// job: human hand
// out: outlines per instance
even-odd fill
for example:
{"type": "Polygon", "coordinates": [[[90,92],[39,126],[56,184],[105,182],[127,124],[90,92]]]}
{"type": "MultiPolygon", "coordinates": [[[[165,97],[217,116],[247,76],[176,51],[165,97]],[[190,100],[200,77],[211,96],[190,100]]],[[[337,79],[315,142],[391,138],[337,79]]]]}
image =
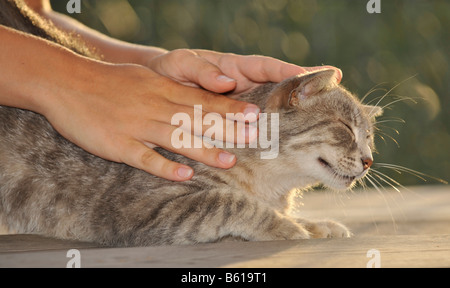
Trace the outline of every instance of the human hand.
{"type": "MultiPolygon", "coordinates": [[[[170,139],[176,127],[171,125],[171,118],[176,113],[186,113],[193,119],[194,105],[202,105],[203,109],[202,113],[215,112],[219,114],[224,124],[224,135],[215,135],[220,140],[225,140],[225,127],[233,127],[235,132],[249,129],[243,124],[227,125],[226,113],[259,113],[256,106],[193,87],[199,86],[217,93],[232,91],[236,94],[247,91],[263,82],[271,81],[276,82],[297,74],[306,72],[310,68],[303,68],[270,58],[258,56],[242,56],[199,50],[196,54],[180,55],[183,51],[165,54],[152,61],[150,66],[156,73],[141,66],[129,64],[119,65],[108,65],[95,62],[95,67],[83,72],[84,83],[95,83],[83,85],[76,81],[66,83],[64,96],[45,104],[43,113],[56,129],[66,138],[91,153],[108,160],[124,163],[160,177],[175,181],[189,180],[193,175],[193,171],[190,167],[170,161],[159,154],[153,149],[158,146],[214,167],[228,169],[236,163],[235,156],[216,148],[188,148],[174,149],[170,139]],[[161,75],[167,76],[185,85],[182,85],[161,75]]],[[[251,141],[246,130],[246,142],[251,141]]],[[[193,131],[189,126],[186,130],[193,131]]]]}
{"type": "MultiPolygon", "coordinates": [[[[170,161],[159,154],[153,149],[157,146],[215,167],[224,168],[231,168],[236,162],[235,156],[216,148],[183,148],[175,150],[170,138],[177,127],[171,125],[171,118],[176,113],[186,113],[193,119],[194,105],[202,105],[204,110],[218,113],[216,117],[223,117],[224,128],[226,126],[225,113],[235,113],[258,112],[255,105],[230,99],[221,95],[216,95],[201,89],[184,86],[141,66],[131,64],[115,65],[94,62],[86,65],[81,74],[74,71],[73,81],[60,82],[62,87],[58,86],[57,97],[50,97],[42,106],[42,113],[63,136],[75,144],[89,152],[105,159],[126,164],[163,178],[175,181],[184,181],[193,177],[193,171],[190,167],[170,161]]],[[[234,128],[243,131],[247,127],[243,124],[234,128]]],[[[183,127],[191,131],[191,127],[183,127]]],[[[245,141],[251,141],[248,136],[245,141]]],[[[221,135],[216,135],[220,140],[221,135]]]]}
{"type": "Polygon", "coordinates": [[[203,50],[178,49],[158,56],[153,58],[148,62],[147,66],[156,72],[172,79],[187,86],[200,87],[216,93],[226,93],[232,91],[231,95],[237,95],[248,91],[263,83],[270,82],[280,82],[289,77],[326,68],[331,68],[337,71],[338,83],[342,78],[342,72],[337,68],[330,66],[302,67],[288,63],[269,57],[254,55],[245,56],[228,53],[221,53],[213,51],[203,50]]]}

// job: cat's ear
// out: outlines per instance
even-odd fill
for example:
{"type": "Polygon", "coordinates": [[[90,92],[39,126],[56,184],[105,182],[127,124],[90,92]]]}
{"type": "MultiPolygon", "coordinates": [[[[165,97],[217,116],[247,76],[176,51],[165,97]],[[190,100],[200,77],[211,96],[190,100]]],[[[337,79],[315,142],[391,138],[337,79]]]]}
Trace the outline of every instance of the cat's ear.
{"type": "Polygon", "coordinates": [[[301,101],[317,94],[327,88],[329,88],[337,85],[337,72],[333,69],[324,69],[304,75],[299,77],[301,81],[298,86],[290,92],[289,96],[288,105],[292,107],[297,106],[299,103],[301,101]]]}
{"type": "Polygon", "coordinates": [[[370,118],[374,118],[382,115],[384,111],[383,110],[381,107],[377,106],[367,105],[363,105],[362,107],[365,112],[370,118]]]}
{"type": "Polygon", "coordinates": [[[325,69],[293,77],[282,82],[272,91],[267,103],[266,108],[268,110],[277,110],[281,108],[288,108],[297,106],[301,101],[317,94],[327,88],[337,85],[337,72],[333,69],[325,69]]]}

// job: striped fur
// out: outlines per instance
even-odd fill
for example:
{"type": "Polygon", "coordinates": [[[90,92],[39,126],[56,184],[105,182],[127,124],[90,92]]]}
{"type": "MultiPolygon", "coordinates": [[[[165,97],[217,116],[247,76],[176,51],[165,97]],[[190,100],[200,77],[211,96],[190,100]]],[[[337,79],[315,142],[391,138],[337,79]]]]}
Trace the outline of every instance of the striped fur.
{"type": "MultiPolygon", "coordinates": [[[[278,113],[280,120],[280,153],[276,159],[263,160],[258,157],[262,148],[228,149],[239,157],[237,165],[228,170],[213,168],[161,149],[157,149],[164,157],[192,166],[196,174],[192,180],[184,183],[170,182],[125,165],[107,161],[87,153],[60,136],[42,116],[32,112],[0,106],[0,220],[13,231],[20,233],[33,233],[66,239],[89,241],[115,246],[134,246],[201,243],[233,238],[254,241],[292,239],[306,239],[312,237],[347,237],[351,234],[345,226],[331,221],[316,222],[289,217],[294,195],[293,188],[301,189],[321,183],[334,189],[346,189],[366,173],[361,160],[370,157],[373,146],[372,120],[376,115],[336,82],[333,70],[324,70],[316,73],[294,77],[277,84],[271,83],[261,86],[240,99],[257,104],[267,113],[278,113]]],[[[58,42],[46,28],[36,28],[25,14],[18,13],[14,23],[3,17],[2,24],[58,42]]],[[[0,0],[0,12],[5,7],[11,8],[12,1],[0,0]]]]}

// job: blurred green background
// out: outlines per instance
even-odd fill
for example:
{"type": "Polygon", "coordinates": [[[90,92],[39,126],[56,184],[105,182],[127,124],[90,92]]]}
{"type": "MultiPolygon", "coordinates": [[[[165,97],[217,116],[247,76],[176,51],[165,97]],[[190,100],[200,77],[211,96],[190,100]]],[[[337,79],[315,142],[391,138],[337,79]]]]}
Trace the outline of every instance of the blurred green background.
{"type": "MultiPolygon", "coordinates": [[[[393,121],[379,124],[382,131],[376,138],[378,153],[374,155],[375,162],[398,164],[446,180],[450,180],[450,78],[449,65],[450,37],[450,0],[381,0],[381,14],[369,14],[366,9],[367,0],[255,0],[251,1],[223,0],[100,0],[81,0],[82,13],[71,15],[89,26],[111,36],[127,41],[170,49],[185,48],[199,48],[243,54],[263,54],[304,66],[331,65],[341,68],[344,74],[343,85],[361,97],[375,87],[390,89],[407,78],[414,77],[399,85],[381,104],[386,104],[400,97],[412,97],[418,102],[402,101],[394,104],[384,113],[384,119],[393,121]],[[403,119],[406,123],[395,122],[396,117],[403,119]],[[399,148],[392,138],[398,142],[399,148]]],[[[404,185],[435,184],[439,182],[430,179],[426,182],[412,176],[380,168],[380,170],[404,185]]],[[[66,14],[66,1],[51,1],[54,9],[66,14]]],[[[366,102],[383,95],[384,91],[376,91],[367,98],[366,102]]]]}

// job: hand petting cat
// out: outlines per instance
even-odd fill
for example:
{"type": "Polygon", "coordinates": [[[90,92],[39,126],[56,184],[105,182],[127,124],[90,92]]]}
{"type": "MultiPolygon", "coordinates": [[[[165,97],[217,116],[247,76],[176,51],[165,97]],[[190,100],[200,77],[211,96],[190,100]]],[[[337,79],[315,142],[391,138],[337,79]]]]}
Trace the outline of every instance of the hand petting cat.
{"type": "MultiPolygon", "coordinates": [[[[202,105],[203,113],[214,112],[219,113],[225,122],[225,113],[256,113],[260,110],[255,105],[235,100],[219,94],[242,94],[265,82],[279,82],[292,76],[327,67],[304,68],[268,57],[227,54],[204,50],[179,49],[170,52],[160,48],[130,44],[106,36],[83,25],[71,18],[53,11],[48,0],[25,0],[26,4],[40,17],[50,19],[59,29],[79,34],[84,41],[102,56],[102,62],[89,59],[68,52],[54,44],[50,45],[38,37],[29,37],[0,25],[0,34],[9,39],[4,46],[2,67],[9,67],[8,73],[16,71],[5,84],[23,83],[22,79],[27,79],[27,85],[17,85],[6,89],[17,89],[16,94],[21,96],[0,100],[0,104],[31,110],[43,114],[60,134],[88,152],[105,159],[126,164],[163,178],[176,181],[188,180],[194,175],[191,168],[165,159],[152,148],[159,146],[172,151],[171,132],[177,127],[171,126],[171,117],[177,112],[193,114],[194,105],[202,105]],[[39,87],[43,97],[28,99],[34,82],[44,84],[39,87]],[[23,67],[16,59],[21,59],[28,67],[23,67]],[[59,87],[51,83],[65,83],[59,87]],[[42,55],[38,60],[34,55],[42,55]]],[[[216,148],[178,149],[176,152],[207,165],[226,169],[232,167],[236,162],[235,156],[216,148]]],[[[337,75],[339,82],[342,75],[339,69],[337,75]]]]}
{"type": "Polygon", "coordinates": [[[342,73],[339,69],[329,66],[307,67],[302,67],[288,63],[269,57],[254,55],[243,56],[230,53],[222,53],[208,50],[190,49],[178,49],[154,57],[148,62],[147,66],[161,75],[166,76],[178,82],[188,86],[201,87],[212,92],[221,93],[239,94],[250,91],[260,84],[268,82],[280,82],[293,76],[327,68],[333,68],[337,70],[338,83],[342,78],[342,73]]]}
{"type": "MultiPolygon", "coordinates": [[[[330,66],[302,67],[288,63],[269,57],[254,55],[247,56],[204,50],[179,49],[151,58],[148,62],[147,67],[160,74],[186,86],[199,87],[214,93],[228,93],[228,95],[238,95],[249,91],[266,82],[279,82],[296,75],[327,68],[332,68],[337,70],[338,83],[342,80],[342,72],[338,69],[330,66]]],[[[234,100],[216,95],[204,94],[209,96],[203,100],[188,94],[186,89],[183,104],[188,106],[203,105],[204,112],[217,112],[223,116],[227,113],[237,113],[241,112],[258,114],[259,110],[256,106],[250,105],[240,111],[229,105],[223,105],[234,100]]],[[[226,168],[231,168],[236,162],[235,156],[218,149],[192,148],[187,151],[176,151],[178,153],[211,166],[226,168]],[[216,164],[211,158],[208,154],[215,154],[216,164]]],[[[179,178],[175,179],[168,174],[159,176],[167,179],[176,180],[189,180],[193,174],[187,167],[179,167],[185,175],[178,173],[179,178]]],[[[149,147],[154,148],[160,144],[152,143],[149,147]]],[[[226,140],[224,129],[222,139],[226,140]]],[[[154,132],[158,136],[156,128],[154,132]]],[[[193,112],[193,107],[190,114],[193,112]]]]}
{"type": "MultiPolygon", "coordinates": [[[[331,66],[302,67],[288,63],[269,57],[254,55],[247,56],[204,50],[179,49],[151,58],[147,66],[158,73],[187,86],[200,87],[214,93],[226,93],[231,96],[248,92],[260,85],[267,82],[280,82],[293,76],[327,68],[335,69],[338,83],[343,79],[341,70],[331,66]]],[[[205,111],[210,112],[217,112],[221,114],[243,112],[228,108],[225,112],[220,99],[217,94],[215,98],[208,98],[213,101],[205,111]]],[[[228,161],[225,157],[233,157],[216,148],[218,154],[217,159],[222,162],[222,168],[231,168],[235,163],[234,157],[228,161]]],[[[205,152],[200,149],[193,148],[189,157],[211,166],[215,165],[207,162],[206,157],[202,156],[205,152]]],[[[186,105],[201,105],[202,103],[186,96],[186,105]]],[[[258,113],[257,107],[249,106],[244,112],[258,113]]],[[[180,180],[189,180],[190,176],[180,180]]],[[[187,156],[187,154],[181,153],[182,155],[187,156]]],[[[222,138],[226,140],[224,134],[222,138]]]]}

